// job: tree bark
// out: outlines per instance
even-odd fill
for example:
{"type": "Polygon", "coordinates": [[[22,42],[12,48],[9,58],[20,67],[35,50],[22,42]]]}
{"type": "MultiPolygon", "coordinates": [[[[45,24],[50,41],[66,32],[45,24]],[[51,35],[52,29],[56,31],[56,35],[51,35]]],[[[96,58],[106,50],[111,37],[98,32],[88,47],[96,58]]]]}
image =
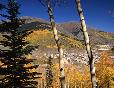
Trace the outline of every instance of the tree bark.
{"type": "Polygon", "coordinates": [[[84,37],[86,48],[88,55],[90,68],[91,80],[92,84],[92,88],[96,88],[97,87],[96,82],[95,68],[94,65],[95,60],[94,60],[91,48],[90,47],[89,37],[87,31],[86,24],[84,18],[83,11],[81,7],[80,0],[75,0],[75,2],[77,6],[78,13],[80,17],[80,20],[81,24],[84,37]]]}
{"type": "Polygon", "coordinates": [[[48,14],[50,18],[50,21],[54,35],[54,38],[56,42],[58,48],[59,56],[59,63],[60,67],[59,65],[60,69],[60,80],[61,88],[66,88],[65,78],[64,69],[64,61],[63,54],[63,50],[61,46],[61,42],[59,41],[58,32],[56,28],[56,25],[54,19],[53,12],[51,6],[50,0],[48,0],[48,14]]]}

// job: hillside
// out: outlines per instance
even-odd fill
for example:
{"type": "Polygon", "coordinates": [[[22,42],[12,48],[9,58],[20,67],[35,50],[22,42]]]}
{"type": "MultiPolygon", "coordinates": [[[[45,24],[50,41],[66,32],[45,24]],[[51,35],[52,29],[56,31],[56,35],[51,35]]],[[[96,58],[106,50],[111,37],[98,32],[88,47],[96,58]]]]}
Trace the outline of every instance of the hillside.
{"type": "MultiPolygon", "coordinates": [[[[110,33],[98,30],[99,29],[90,28],[92,27],[87,27],[87,30],[90,38],[90,42],[92,46],[96,45],[97,44],[102,44],[100,45],[105,44],[114,45],[114,33],[110,33]]],[[[60,24],[59,25],[58,29],[61,31],[62,31],[62,33],[64,33],[70,36],[72,36],[78,39],[83,41],[84,40],[82,30],[81,32],[81,27],[80,23],[72,22],[69,22],[60,24]]]]}
{"type": "MultiPolygon", "coordinates": [[[[22,31],[23,30],[35,30],[35,32],[31,35],[34,35],[33,39],[30,40],[33,40],[32,43],[34,42],[34,44],[39,44],[37,43],[41,44],[43,43],[43,45],[48,46],[50,46],[47,44],[54,44],[54,40],[52,39],[53,37],[50,38],[48,35],[51,35],[52,37],[52,34],[50,30],[51,28],[49,24],[50,23],[45,20],[40,18],[35,18],[27,16],[23,17],[20,18],[25,21],[25,24],[20,27],[22,31]],[[47,31],[39,31],[39,32],[38,34],[38,30],[47,30],[45,29],[49,30],[47,34],[47,31]],[[40,38],[42,38],[39,41],[37,40],[40,38]],[[45,41],[45,43],[41,42],[44,41],[45,41]],[[44,32],[44,36],[43,34],[44,32]],[[37,38],[38,36],[39,38],[37,38]]],[[[66,23],[61,23],[57,24],[57,29],[59,30],[59,34],[61,37],[61,41],[62,41],[64,46],[68,48],[68,47],[71,48],[71,47],[73,48],[77,47],[75,48],[80,48],[84,47],[84,45],[83,47],[84,43],[83,39],[84,41],[82,30],[81,32],[81,27],[80,23],[74,22],[64,22],[66,23]],[[69,42],[69,41],[73,43],[72,44],[70,43],[69,42]]],[[[91,46],[94,47],[96,45],[107,45],[107,44],[111,46],[112,48],[114,45],[114,33],[112,33],[101,31],[97,29],[89,27],[87,27],[87,29],[90,39],[91,46]]],[[[2,37],[1,38],[2,40],[2,37]]]]}
{"type": "MultiPolygon", "coordinates": [[[[90,42],[92,46],[98,45],[102,45],[107,44],[111,46],[114,46],[114,33],[112,33],[101,31],[97,29],[89,27],[87,27],[87,30],[90,38],[90,42]]],[[[57,24],[57,29],[58,29],[60,34],[64,34],[63,35],[68,37],[68,36],[73,38],[79,41],[83,44],[84,44],[83,39],[84,41],[83,35],[81,30],[81,26],[80,23],[74,22],[64,22],[66,23],[57,24]]],[[[46,29],[50,29],[50,26],[48,22],[44,20],[39,18],[35,18],[29,17],[29,23],[24,24],[22,27],[24,29],[33,29],[37,30],[41,29],[39,30],[44,29],[42,30],[46,29]]],[[[26,20],[28,21],[28,17],[26,20]]]]}
{"type": "MultiPolygon", "coordinates": [[[[33,18],[29,17],[29,18],[23,20],[28,21],[30,21],[20,27],[22,31],[23,30],[33,30],[33,33],[27,36],[25,39],[30,42],[31,45],[39,46],[37,51],[37,48],[36,50],[32,52],[33,57],[38,59],[40,58],[41,60],[43,56],[44,59],[44,56],[47,57],[52,53],[56,55],[54,56],[57,57],[57,48],[53,35],[53,31],[52,33],[51,28],[48,22],[42,19],[39,20],[39,18],[33,18]]],[[[88,59],[87,54],[85,50],[86,50],[85,48],[83,35],[81,29],[81,25],[79,23],[73,22],[67,22],[65,23],[57,24],[57,29],[59,30],[59,34],[60,40],[62,43],[62,48],[63,48],[65,52],[64,54],[66,59],[74,62],[83,63],[87,64],[88,63],[88,59]]],[[[93,49],[94,50],[95,49],[97,45],[108,45],[112,48],[114,45],[114,33],[110,33],[101,31],[93,28],[87,27],[90,38],[91,45],[93,49]]],[[[94,55],[94,56],[97,60],[99,57],[99,52],[93,51],[94,55]]],[[[3,40],[2,34],[1,32],[0,39],[1,40],[3,40]]],[[[2,49],[6,49],[4,47],[0,46],[2,49]]],[[[113,54],[112,55],[113,57],[113,54]]]]}

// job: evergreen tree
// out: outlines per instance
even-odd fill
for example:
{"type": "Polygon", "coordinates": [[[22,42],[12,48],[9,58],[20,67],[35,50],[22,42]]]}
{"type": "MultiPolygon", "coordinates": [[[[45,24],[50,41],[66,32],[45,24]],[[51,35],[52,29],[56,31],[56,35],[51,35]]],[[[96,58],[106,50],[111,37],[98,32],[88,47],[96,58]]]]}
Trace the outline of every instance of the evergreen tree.
{"type": "Polygon", "coordinates": [[[53,56],[51,55],[48,60],[47,66],[48,64],[46,74],[46,82],[47,80],[46,84],[47,82],[46,88],[53,88],[53,83],[52,85],[53,81],[53,71],[52,73],[53,63],[52,62],[53,56]]]}
{"type": "Polygon", "coordinates": [[[36,88],[37,86],[37,81],[34,80],[38,77],[36,75],[39,73],[35,72],[30,72],[30,69],[37,68],[38,66],[39,65],[28,66],[26,65],[34,61],[32,60],[34,59],[28,59],[24,56],[31,52],[32,48],[28,47],[28,42],[25,41],[24,38],[25,37],[31,33],[32,33],[31,31],[23,30],[21,30],[21,25],[24,23],[18,18],[20,5],[14,0],[8,0],[8,4],[5,8],[5,9],[7,12],[7,14],[0,14],[2,17],[7,18],[8,21],[4,21],[2,22],[2,26],[0,26],[0,31],[1,29],[3,33],[4,31],[3,37],[5,37],[5,38],[2,42],[1,40],[0,44],[8,49],[0,50],[0,60],[2,64],[1,66],[0,64],[0,75],[2,75],[0,79],[0,88],[36,88]]]}
{"type": "Polygon", "coordinates": [[[4,5],[0,3],[0,9],[1,11],[4,7],[4,5]]]}

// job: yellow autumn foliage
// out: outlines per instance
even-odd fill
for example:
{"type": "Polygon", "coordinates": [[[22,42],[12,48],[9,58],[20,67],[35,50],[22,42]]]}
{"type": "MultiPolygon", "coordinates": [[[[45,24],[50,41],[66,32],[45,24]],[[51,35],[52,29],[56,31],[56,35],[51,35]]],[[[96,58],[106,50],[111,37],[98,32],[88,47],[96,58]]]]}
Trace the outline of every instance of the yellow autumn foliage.
{"type": "Polygon", "coordinates": [[[114,87],[111,87],[112,83],[110,82],[113,80],[111,80],[114,75],[114,67],[113,69],[114,65],[113,67],[113,62],[109,57],[108,53],[104,52],[102,52],[100,58],[99,62],[96,63],[96,73],[99,87],[106,88],[108,88],[109,85],[111,88],[114,88],[114,87]]]}
{"type": "MultiPolygon", "coordinates": [[[[70,64],[65,64],[65,77],[67,88],[92,88],[91,85],[90,75],[89,68],[88,66],[84,65],[81,64],[81,65],[72,64],[68,63],[70,64]]],[[[114,68],[112,60],[111,60],[106,52],[102,52],[100,58],[100,59],[96,64],[96,74],[98,82],[98,86],[102,88],[109,88],[107,87],[108,83],[106,82],[110,82],[109,83],[110,88],[113,88],[114,86],[114,81],[110,79],[112,78],[110,77],[114,77],[114,68]]],[[[53,60],[53,65],[52,69],[53,77],[53,83],[52,81],[53,88],[60,88],[60,83],[59,76],[60,78],[59,69],[59,64],[57,59],[55,60],[53,60]]],[[[37,69],[37,72],[42,72],[42,78],[38,79],[39,85],[39,87],[44,86],[46,86],[46,66],[48,65],[44,64],[41,64],[43,65],[38,67],[40,68],[37,69]]]]}
{"type": "MultiPolygon", "coordinates": [[[[56,45],[52,31],[46,30],[34,30],[33,33],[32,33],[24,39],[26,39],[26,40],[30,42],[30,43],[34,45],[38,45],[48,48],[57,48],[57,45],[56,45]]],[[[59,41],[61,41],[63,46],[61,47],[66,48],[73,48],[78,47],[79,48],[83,48],[83,46],[81,42],[75,39],[74,38],[59,34],[59,36],[61,40],[59,41]]]]}
{"type": "Polygon", "coordinates": [[[79,41],[75,41],[77,40],[71,37],[67,37],[67,41],[68,40],[70,45],[80,48],[83,48],[83,46],[81,42],[79,41]]]}
{"type": "Polygon", "coordinates": [[[33,34],[32,32],[27,38],[26,36],[26,40],[33,44],[38,45],[42,45],[42,46],[46,44],[50,43],[49,46],[50,44],[51,46],[51,41],[55,41],[53,40],[55,39],[52,40],[53,36],[53,35],[50,31],[46,30],[35,30],[34,32],[33,30],[33,34]]]}
{"type": "MultiPolygon", "coordinates": [[[[82,72],[78,69],[76,65],[70,64],[66,64],[65,67],[65,77],[67,88],[68,88],[68,86],[71,88],[79,87],[80,88],[84,88],[82,87],[87,88],[91,88],[91,86],[90,77],[88,76],[90,76],[89,73],[88,67],[85,67],[85,70],[82,72]]],[[[52,85],[53,83],[53,88],[60,88],[60,83],[59,76],[60,78],[59,69],[59,64],[57,63],[56,62],[53,66],[53,81],[52,85]]]]}

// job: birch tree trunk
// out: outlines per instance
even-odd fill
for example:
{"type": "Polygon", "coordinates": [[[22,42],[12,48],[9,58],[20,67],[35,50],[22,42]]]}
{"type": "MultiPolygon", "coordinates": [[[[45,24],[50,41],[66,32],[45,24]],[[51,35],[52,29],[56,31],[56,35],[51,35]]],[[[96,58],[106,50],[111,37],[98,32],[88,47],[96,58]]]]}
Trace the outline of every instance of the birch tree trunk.
{"type": "Polygon", "coordinates": [[[60,69],[60,80],[61,88],[66,88],[65,78],[64,71],[64,61],[63,54],[63,50],[61,46],[61,42],[59,41],[58,32],[56,28],[56,25],[54,19],[53,12],[51,6],[50,0],[48,0],[48,14],[50,18],[50,21],[54,35],[54,38],[56,42],[58,48],[59,56],[59,63],[60,67],[59,65],[60,69]]]}
{"type": "Polygon", "coordinates": [[[86,48],[88,55],[90,68],[91,80],[92,84],[92,88],[96,88],[97,87],[96,82],[95,68],[94,65],[95,60],[94,60],[91,48],[90,47],[89,40],[89,36],[88,35],[86,26],[84,18],[83,11],[81,7],[80,0],[75,0],[75,2],[77,6],[77,10],[79,14],[80,18],[80,20],[81,24],[84,37],[86,48]]]}

